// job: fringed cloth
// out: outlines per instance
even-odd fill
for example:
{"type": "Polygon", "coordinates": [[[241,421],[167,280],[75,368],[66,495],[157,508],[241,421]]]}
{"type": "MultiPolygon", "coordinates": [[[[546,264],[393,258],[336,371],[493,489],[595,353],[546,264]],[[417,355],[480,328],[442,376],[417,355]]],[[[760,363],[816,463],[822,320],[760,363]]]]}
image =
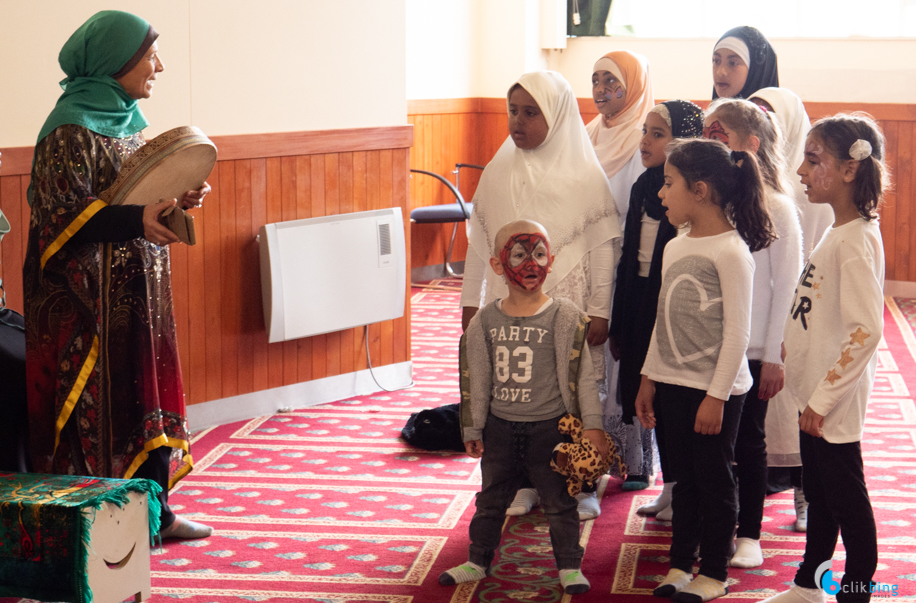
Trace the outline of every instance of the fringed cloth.
{"type": "Polygon", "coordinates": [[[160,520],[159,485],[146,479],[127,480],[38,474],[0,474],[0,596],[75,603],[91,603],[92,596],[86,571],[94,513],[84,513],[85,509],[99,510],[105,502],[122,507],[129,502],[128,492],[147,493],[150,538],[159,532],[160,520]]]}

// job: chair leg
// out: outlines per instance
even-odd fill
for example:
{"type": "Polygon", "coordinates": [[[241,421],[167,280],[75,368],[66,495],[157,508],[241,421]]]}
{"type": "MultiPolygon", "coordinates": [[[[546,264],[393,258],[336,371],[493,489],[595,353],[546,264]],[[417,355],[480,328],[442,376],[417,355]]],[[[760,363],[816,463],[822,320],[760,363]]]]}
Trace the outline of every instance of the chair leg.
{"type": "Polygon", "coordinates": [[[452,268],[450,264],[451,255],[453,250],[457,232],[457,229],[459,222],[454,222],[453,230],[444,265],[446,271],[449,276],[455,278],[461,278],[463,274],[456,273],[452,268]]]}

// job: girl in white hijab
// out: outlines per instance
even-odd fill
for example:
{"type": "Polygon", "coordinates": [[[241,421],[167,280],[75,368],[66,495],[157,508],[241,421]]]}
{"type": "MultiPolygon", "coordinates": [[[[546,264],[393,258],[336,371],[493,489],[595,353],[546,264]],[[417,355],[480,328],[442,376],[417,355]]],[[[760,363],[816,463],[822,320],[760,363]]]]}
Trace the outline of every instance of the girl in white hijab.
{"type": "MultiPolygon", "coordinates": [[[[506,284],[489,266],[488,259],[493,256],[496,232],[505,224],[520,219],[535,220],[547,229],[556,259],[542,289],[548,296],[569,298],[592,319],[587,342],[593,346],[604,346],[607,340],[613,276],[621,230],[618,213],[607,179],[581,119],[576,98],[569,83],[558,72],[540,71],[523,75],[509,90],[507,97],[509,113],[510,135],[484,170],[473,200],[474,208],[468,224],[468,248],[461,298],[464,329],[479,307],[509,294],[506,284]],[[547,134],[539,144],[532,146],[531,131],[525,132],[524,121],[541,117],[546,121],[547,134]]],[[[600,388],[605,391],[605,353],[603,349],[591,352],[600,388]]],[[[519,491],[528,498],[519,513],[514,502],[510,514],[525,514],[536,501],[536,492],[519,491]]]]}
{"type": "Polygon", "coordinates": [[[826,230],[834,221],[833,211],[826,205],[815,205],[808,202],[804,186],[796,172],[804,159],[804,148],[807,134],[810,129],[810,122],[803,103],[797,95],[786,88],[768,87],[754,93],[751,100],[757,104],[774,113],[784,136],[784,150],[787,166],[787,179],[792,185],[791,195],[795,200],[802,229],[804,259],[806,261],[826,230]]]}

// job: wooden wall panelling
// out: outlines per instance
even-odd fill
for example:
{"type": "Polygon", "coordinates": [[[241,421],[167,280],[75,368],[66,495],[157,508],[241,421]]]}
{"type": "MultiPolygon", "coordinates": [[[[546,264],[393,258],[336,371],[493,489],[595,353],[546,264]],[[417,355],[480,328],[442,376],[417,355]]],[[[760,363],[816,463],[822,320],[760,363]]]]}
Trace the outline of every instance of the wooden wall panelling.
{"type": "MultiPolygon", "coordinates": [[[[916,281],[916,218],[914,204],[916,193],[916,182],[912,165],[916,132],[916,105],[882,104],[858,105],[843,103],[808,102],[806,108],[812,120],[842,112],[864,111],[872,115],[883,129],[887,140],[886,162],[890,171],[892,184],[881,210],[882,218],[881,227],[885,246],[887,280],[916,281]]],[[[415,143],[411,157],[411,167],[432,170],[441,166],[442,174],[452,170],[456,161],[486,165],[507,137],[508,123],[504,99],[441,99],[430,101],[409,101],[409,120],[416,128],[415,143]],[[433,118],[438,116],[448,120],[449,128],[436,139],[433,118]]],[[[450,225],[418,227],[413,227],[412,263],[414,267],[441,264],[451,230],[450,225]]],[[[415,182],[411,182],[410,208],[452,201],[424,191],[415,182]]],[[[479,176],[470,170],[462,174],[462,193],[470,201],[476,188],[479,176]]],[[[584,124],[590,121],[598,114],[591,99],[577,99],[584,124]]],[[[453,257],[458,262],[466,251],[466,238],[460,232],[453,257]]],[[[702,107],[708,106],[709,101],[694,101],[702,107]]]]}
{"type": "MultiPolygon", "coordinates": [[[[409,227],[407,172],[412,138],[411,126],[360,130],[215,137],[221,157],[208,180],[214,189],[202,208],[193,211],[198,245],[171,247],[174,306],[186,399],[191,405],[367,368],[363,328],[268,345],[261,301],[258,231],[266,223],[400,206],[409,227]]],[[[27,240],[29,210],[25,197],[32,150],[24,148],[4,149],[0,189],[0,206],[13,227],[0,246],[0,270],[11,309],[22,311],[22,266],[27,240]]],[[[410,360],[409,303],[407,315],[369,327],[373,366],[410,360]]]]}
{"type": "MultiPolygon", "coordinates": [[[[897,261],[897,214],[897,198],[896,187],[892,187],[885,195],[885,203],[881,211],[881,231],[886,252],[885,257],[885,273],[887,279],[895,280],[897,261]]],[[[889,159],[897,156],[897,139],[899,124],[891,122],[883,129],[886,141],[886,155],[889,159]]],[[[896,173],[891,175],[896,178],[896,173]]]]}
{"type": "Polygon", "coordinates": [[[253,226],[252,179],[252,160],[246,159],[235,161],[235,205],[237,246],[236,246],[238,273],[231,296],[235,298],[235,321],[238,326],[238,392],[255,392],[254,379],[254,355],[256,334],[265,330],[262,317],[250,311],[252,305],[250,297],[260,295],[260,289],[250,280],[252,275],[259,274],[259,264],[258,247],[253,226]]]}
{"type": "MultiPolygon", "coordinates": [[[[244,292],[240,292],[246,301],[246,323],[252,345],[252,365],[253,391],[261,391],[270,388],[269,358],[270,354],[263,316],[263,309],[253,299],[260,296],[260,281],[247,280],[243,282],[244,292]]],[[[246,254],[247,262],[246,278],[251,279],[255,273],[260,279],[259,254],[259,246],[255,238],[259,234],[260,226],[269,222],[267,215],[267,158],[251,159],[251,220],[250,241],[246,247],[250,251],[246,254]]]]}
{"type": "Polygon", "coordinates": [[[16,175],[0,176],[0,207],[11,226],[10,232],[4,236],[0,256],[0,266],[7,305],[18,311],[22,310],[22,267],[26,250],[29,213],[25,195],[28,184],[28,177],[16,175]]]}

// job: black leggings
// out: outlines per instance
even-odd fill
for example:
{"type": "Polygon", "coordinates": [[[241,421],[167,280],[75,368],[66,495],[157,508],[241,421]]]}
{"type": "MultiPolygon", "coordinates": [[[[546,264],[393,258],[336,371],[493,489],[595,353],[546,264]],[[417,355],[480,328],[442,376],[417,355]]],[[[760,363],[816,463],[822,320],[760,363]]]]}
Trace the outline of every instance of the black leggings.
{"type": "Polygon", "coordinates": [[[168,505],[168,497],[170,464],[169,460],[172,451],[171,447],[159,447],[149,452],[147,460],[138,468],[132,477],[149,479],[160,485],[161,491],[158,497],[161,505],[160,522],[160,531],[172,526],[176,517],[168,505]]]}

